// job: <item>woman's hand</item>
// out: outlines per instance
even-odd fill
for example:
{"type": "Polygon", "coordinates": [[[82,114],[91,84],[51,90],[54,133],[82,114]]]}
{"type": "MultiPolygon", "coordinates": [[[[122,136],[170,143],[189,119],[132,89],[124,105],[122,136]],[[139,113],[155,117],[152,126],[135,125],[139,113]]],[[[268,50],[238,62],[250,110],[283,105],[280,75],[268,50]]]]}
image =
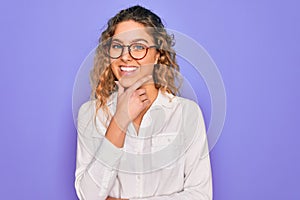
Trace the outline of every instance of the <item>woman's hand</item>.
{"type": "Polygon", "coordinates": [[[114,118],[119,127],[122,131],[126,132],[127,127],[130,122],[138,117],[139,114],[150,104],[150,100],[148,98],[146,94],[146,90],[141,88],[142,89],[137,89],[141,86],[146,82],[152,79],[152,76],[147,76],[140,79],[132,85],[132,86],[125,90],[124,89],[117,80],[116,83],[118,86],[118,96],[116,112],[114,116],[114,118]]]}

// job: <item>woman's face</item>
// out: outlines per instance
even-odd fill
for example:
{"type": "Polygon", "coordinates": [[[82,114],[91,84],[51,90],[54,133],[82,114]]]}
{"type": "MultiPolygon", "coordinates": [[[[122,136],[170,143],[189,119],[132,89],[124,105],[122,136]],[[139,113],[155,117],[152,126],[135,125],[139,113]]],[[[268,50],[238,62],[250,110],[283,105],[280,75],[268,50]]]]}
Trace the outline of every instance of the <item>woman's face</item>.
{"type": "Polygon", "coordinates": [[[140,58],[144,55],[145,50],[142,50],[146,47],[150,47],[155,45],[153,41],[153,37],[147,33],[145,26],[141,24],[131,20],[128,21],[122,22],[117,25],[115,32],[112,38],[112,43],[110,47],[110,55],[119,55],[118,52],[121,52],[122,48],[124,48],[123,52],[119,58],[111,58],[111,67],[113,72],[115,76],[123,87],[128,88],[138,80],[143,77],[148,75],[152,75],[154,64],[158,62],[159,54],[156,50],[156,48],[149,48],[146,55],[141,59],[136,59],[133,57],[140,58]],[[125,45],[131,45],[131,56],[128,51],[128,47],[123,47],[121,47],[125,45]]]}

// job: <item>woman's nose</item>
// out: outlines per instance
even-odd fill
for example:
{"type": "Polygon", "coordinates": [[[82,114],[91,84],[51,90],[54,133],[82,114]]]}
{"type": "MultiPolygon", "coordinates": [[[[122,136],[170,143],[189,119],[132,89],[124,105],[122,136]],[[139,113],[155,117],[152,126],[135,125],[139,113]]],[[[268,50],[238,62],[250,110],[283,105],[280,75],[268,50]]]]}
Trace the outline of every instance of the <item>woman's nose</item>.
{"type": "Polygon", "coordinates": [[[123,61],[127,61],[132,60],[132,58],[129,52],[129,48],[128,47],[124,47],[124,49],[122,53],[121,58],[123,61]]]}

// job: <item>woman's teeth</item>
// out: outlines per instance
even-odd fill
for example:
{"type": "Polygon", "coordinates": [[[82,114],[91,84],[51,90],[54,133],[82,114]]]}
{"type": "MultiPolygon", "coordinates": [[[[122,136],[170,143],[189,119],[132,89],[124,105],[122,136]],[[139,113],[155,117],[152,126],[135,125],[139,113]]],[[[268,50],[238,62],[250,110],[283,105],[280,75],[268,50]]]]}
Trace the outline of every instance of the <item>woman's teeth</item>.
{"type": "Polygon", "coordinates": [[[121,66],[121,68],[120,66],[121,71],[129,72],[134,71],[139,67],[125,67],[121,66]]]}

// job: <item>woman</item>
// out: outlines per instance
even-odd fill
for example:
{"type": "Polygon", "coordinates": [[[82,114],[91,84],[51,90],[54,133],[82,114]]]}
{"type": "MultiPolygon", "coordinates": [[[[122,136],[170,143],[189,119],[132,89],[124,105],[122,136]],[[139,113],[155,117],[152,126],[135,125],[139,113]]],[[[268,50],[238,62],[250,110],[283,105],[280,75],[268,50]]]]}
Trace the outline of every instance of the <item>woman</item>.
{"type": "Polygon", "coordinates": [[[168,35],[159,17],[151,11],[140,6],[133,6],[120,12],[108,21],[108,28],[101,34],[100,43],[96,52],[94,68],[91,74],[93,88],[92,97],[96,97],[81,106],[78,117],[78,138],[75,188],[79,199],[92,200],[116,200],[135,199],[152,200],[187,199],[191,200],[212,199],[212,183],[209,154],[207,145],[204,121],[200,109],[197,104],[192,101],[176,96],[178,89],[175,84],[179,71],[174,50],[172,37],[168,35]]]}

